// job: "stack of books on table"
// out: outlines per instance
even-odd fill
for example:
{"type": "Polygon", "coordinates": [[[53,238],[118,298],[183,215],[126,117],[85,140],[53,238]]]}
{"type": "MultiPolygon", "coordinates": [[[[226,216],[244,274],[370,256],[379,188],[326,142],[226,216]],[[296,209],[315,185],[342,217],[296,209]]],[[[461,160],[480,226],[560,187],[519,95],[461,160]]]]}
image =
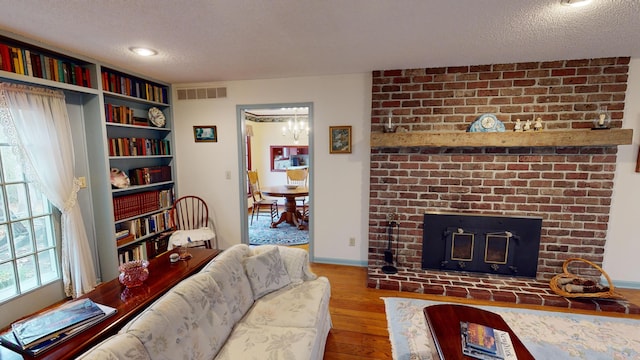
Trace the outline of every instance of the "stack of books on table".
{"type": "Polygon", "coordinates": [[[68,302],[60,306],[16,322],[11,325],[12,330],[0,335],[0,344],[15,351],[32,356],[60,343],[114,314],[117,309],[96,303],[89,299],[80,299],[68,302]]]}
{"type": "Polygon", "coordinates": [[[467,322],[460,322],[461,330],[462,350],[463,354],[476,359],[487,360],[518,360],[508,332],[500,330],[487,326],[475,323],[467,322]]]}

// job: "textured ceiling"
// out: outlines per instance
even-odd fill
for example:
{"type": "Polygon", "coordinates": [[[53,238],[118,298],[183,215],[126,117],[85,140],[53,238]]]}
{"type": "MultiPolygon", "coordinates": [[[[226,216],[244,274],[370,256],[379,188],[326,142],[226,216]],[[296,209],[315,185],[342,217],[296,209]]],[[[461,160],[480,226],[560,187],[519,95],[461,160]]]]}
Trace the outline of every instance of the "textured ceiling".
{"type": "Polygon", "coordinates": [[[164,0],[0,0],[0,29],[27,37],[131,71],[170,83],[183,83],[369,72],[373,70],[484,64],[620,56],[640,57],[640,0],[594,0],[586,7],[574,8],[560,5],[560,0],[190,0],[186,1],[164,0]],[[133,46],[150,46],[160,52],[154,58],[138,58],[127,50],[133,46]]]}

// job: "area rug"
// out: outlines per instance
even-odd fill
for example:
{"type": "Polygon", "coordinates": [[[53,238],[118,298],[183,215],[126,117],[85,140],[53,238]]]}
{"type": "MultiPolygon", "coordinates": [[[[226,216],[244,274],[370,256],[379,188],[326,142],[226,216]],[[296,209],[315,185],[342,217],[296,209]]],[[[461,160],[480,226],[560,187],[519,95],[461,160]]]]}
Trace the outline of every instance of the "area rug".
{"type": "MultiPolygon", "coordinates": [[[[596,360],[640,360],[640,320],[553,312],[491,306],[474,306],[500,314],[536,359],[571,360],[577,359],[596,360]]],[[[393,359],[398,360],[438,359],[431,336],[423,314],[423,307],[442,303],[426,300],[390,297],[384,299],[392,351],[393,359]]]]}
{"type": "Polygon", "coordinates": [[[249,230],[249,243],[252,245],[265,245],[269,244],[280,245],[298,245],[307,244],[309,240],[308,230],[301,230],[296,227],[284,222],[280,224],[275,228],[271,228],[271,220],[269,216],[262,215],[256,218],[254,215],[253,224],[251,224],[251,218],[250,214],[248,218],[249,230]]]}

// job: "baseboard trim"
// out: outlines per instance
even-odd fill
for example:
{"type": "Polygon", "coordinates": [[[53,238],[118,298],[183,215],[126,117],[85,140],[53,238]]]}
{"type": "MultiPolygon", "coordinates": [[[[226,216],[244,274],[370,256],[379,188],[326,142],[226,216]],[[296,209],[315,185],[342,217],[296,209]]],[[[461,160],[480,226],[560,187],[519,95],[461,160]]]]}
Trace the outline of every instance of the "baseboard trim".
{"type": "Polygon", "coordinates": [[[369,266],[367,261],[344,260],[344,259],[322,258],[314,258],[313,257],[312,262],[317,263],[329,264],[338,265],[343,265],[352,266],[365,267],[369,266]]]}
{"type": "MultiPolygon", "coordinates": [[[[612,280],[613,285],[618,288],[630,289],[634,289],[639,290],[640,288],[640,282],[626,281],[620,281],[612,280]]],[[[603,284],[606,284],[606,280],[605,278],[603,284]]]]}

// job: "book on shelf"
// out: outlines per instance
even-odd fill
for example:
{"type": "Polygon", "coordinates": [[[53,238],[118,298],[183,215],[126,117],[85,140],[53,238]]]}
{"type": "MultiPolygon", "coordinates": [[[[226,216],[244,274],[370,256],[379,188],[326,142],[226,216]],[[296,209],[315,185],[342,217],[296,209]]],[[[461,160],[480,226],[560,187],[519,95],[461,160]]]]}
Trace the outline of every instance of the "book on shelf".
{"type": "Polygon", "coordinates": [[[128,244],[134,241],[135,241],[135,235],[133,234],[128,234],[127,236],[119,238],[116,239],[116,243],[117,247],[120,247],[128,244]]]}
{"type": "Polygon", "coordinates": [[[30,356],[34,356],[63,342],[100,322],[116,313],[117,309],[112,307],[96,303],[94,304],[101,309],[104,315],[95,317],[89,321],[62,332],[57,335],[39,343],[25,348],[21,344],[12,329],[0,335],[0,344],[19,353],[30,356]]]}
{"type": "Polygon", "coordinates": [[[1,44],[0,42],[0,57],[2,60],[2,66],[0,69],[11,72],[12,70],[11,57],[9,47],[5,44],[1,44]]]}
{"type": "Polygon", "coordinates": [[[129,170],[129,177],[132,185],[144,185],[156,183],[161,182],[171,181],[171,167],[168,165],[163,165],[161,166],[156,166],[140,168],[133,169],[129,170]]]}
{"type": "Polygon", "coordinates": [[[481,324],[470,322],[460,322],[461,334],[462,353],[473,358],[483,360],[518,360],[508,332],[497,329],[481,324]]]}
{"type": "Polygon", "coordinates": [[[171,207],[173,203],[173,192],[171,188],[166,190],[157,190],[119,196],[113,198],[114,216],[116,221],[122,220],[128,218],[141,215],[162,209],[171,207]]]}

